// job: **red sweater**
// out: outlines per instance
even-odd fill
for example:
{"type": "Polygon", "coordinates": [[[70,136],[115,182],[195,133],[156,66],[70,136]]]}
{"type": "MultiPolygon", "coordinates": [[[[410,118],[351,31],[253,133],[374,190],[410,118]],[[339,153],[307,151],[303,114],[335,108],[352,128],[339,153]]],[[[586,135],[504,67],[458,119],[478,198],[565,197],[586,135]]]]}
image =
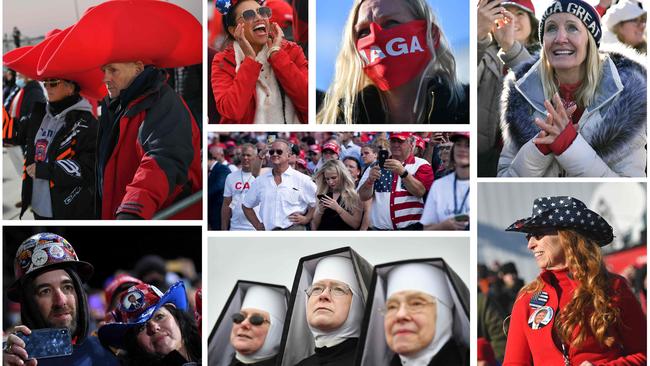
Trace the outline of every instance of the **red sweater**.
{"type": "MultiPolygon", "coordinates": [[[[217,109],[221,117],[220,123],[233,123],[238,124],[253,123],[256,109],[256,84],[259,77],[262,65],[248,57],[244,59],[236,72],[235,50],[232,45],[214,57],[211,68],[211,81],[217,109]]],[[[269,62],[279,83],[293,104],[299,119],[303,124],[308,122],[308,64],[301,47],[294,43],[284,40],[282,44],[282,48],[269,58],[269,62]]],[[[281,123],[284,121],[269,121],[276,123],[281,123]]]]}
{"type": "MultiPolygon", "coordinates": [[[[639,303],[622,276],[611,274],[611,289],[608,296],[614,306],[620,310],[620,326],[609,331],[619,341],[612,349],[601,346],[592,335],[579,347],[571,347],[566,345],[572,366],[578,366],[585,361],[589,361],[595,365],[621,366],[646,364],[646,320],[639,303]]],[[[559,314],[555,313],[549,323],[540,329],[534,330],[528,325],[528,320],[535,309],[529,306],[533,293],[526,293],[515,302],[511,316],[505,355],[503,366],[538,365],[565,365],[559,340],[555,343],[554,339],[560,339],[554,333],[554,322],[559,314]]],[[[549,295],[545,305],[561,312],[571,299],[577,283],[568,277],[568,272],[564,271],[543,271],[540,277],[544,284],[543,290],[549,295]]],[[[577,335],[578,329],[573,334],[577,335]]]]}

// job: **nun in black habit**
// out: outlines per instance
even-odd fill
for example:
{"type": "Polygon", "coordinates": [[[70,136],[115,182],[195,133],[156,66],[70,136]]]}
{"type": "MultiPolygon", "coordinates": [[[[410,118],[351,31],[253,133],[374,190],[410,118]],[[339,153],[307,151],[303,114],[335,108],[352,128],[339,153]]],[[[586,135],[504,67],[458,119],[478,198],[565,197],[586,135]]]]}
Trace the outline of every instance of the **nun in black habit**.
{"type": "Polygon", "coordinates": [[[279,358],[278,354],[287,307],[290,296],[288,289],[284,286],[240,280],[235,286],[225,305],[209,338],[208,364],[212,366],[275,366],[279,364],[279,358]]]}
{"type": "Polygon", "coordinates": [[[377,265],[374,270],[357,359],[357,365],[368,366],[460,366],[469,365],[469,292],[467,287],[454,271],[440,258],[401,261],[377,265]]]}
{"type": "Polygon", "coordinates": [[[282,366],[353,366],[358,343],[372,269],[370,264],[349,247],[346,247],[301,258],[294,281],[291,300],[282,340],[282,366]]]}

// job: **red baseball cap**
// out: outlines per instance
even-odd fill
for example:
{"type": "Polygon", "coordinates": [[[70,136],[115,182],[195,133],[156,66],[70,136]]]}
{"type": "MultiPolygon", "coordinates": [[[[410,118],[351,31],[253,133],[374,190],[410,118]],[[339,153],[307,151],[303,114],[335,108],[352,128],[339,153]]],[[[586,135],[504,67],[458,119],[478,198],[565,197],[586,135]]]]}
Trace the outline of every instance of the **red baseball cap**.
{"type": "Polygon", "coordinates": [[[426,147],[426,141],[421,137],[417,135],[415,135],[415,143],[416,147],[418,147],[422,149],[425,149],[426,147]]]}
{"type": "Polygon", "coordinates": [[[329,150],[333,151],[334,153],[339,154],[340,150],[340,149],[339,145],[335,143],[330,141],[322,145],[322,151],[329,150]]]}
{"type": "Polygon", "coordinates": [[[268,7],[272,10],[272,15],[270,19],[271,22],[275,22],[282,28],[290,26],[292,22],[293,18],[293,9],[290,4],[283,0],[267,0],[264,5],[268,7]]]}
{"type": "Polygon", "coordinates": [[[461,138],[465,138],[469,140],[470,139],[470,135],[469,132],[465,131],[461,131],[463,132],[456,132],[452,133],[449,139],[450,139],[450,141],[455,143],[455,142],[461,138]]]}
{"type": "Polygon", "coordinates": [[[390,134],[389,139],[390,140],[394,139],[398,139],[402,141],[405,141],[414,135],[410,132],[394,132],[390,134]]]}
{"type": "Polygon", "coordinates": [[[62,73],[77,72],[98,68],[109,63],[119,62],[142,61],[146,64],[152,64],[161,68],[171,68],[202,63],[202,28],[199,20],[186,10],[179,6],[171,3],[157,0],[111,0],[89,8],[64,37],[58,37],[46,46],[38,63],[38,73],[40,77],[57,76],[62,73]]]}
{"type": "Polygon", "coordinates": [[[128,287],[135,286],[133,285],[143,284],[143,282],[137,278],[134,277],[127,274],[119,274],[107,285],[104,291],[105,299],[107,304],[111,304],[116,291],[119,288],[123,286],[129,285],[128,287]]]}
{"type": "Polygon", "coordinates": [[[509,6],[514,6],[526,11],[530,13],[534,16],[535,14],[535,9],[533,4],[531,0],[507,0],[509,1],[502,2],[501,5],[502,7],[509,6]]]}
{"type": "Polygon", "coordinates": [[[319,153],[321,152],[320,146],[316,144],[314,144],[309,146],[309,150],[314,152],[319,153]]]}

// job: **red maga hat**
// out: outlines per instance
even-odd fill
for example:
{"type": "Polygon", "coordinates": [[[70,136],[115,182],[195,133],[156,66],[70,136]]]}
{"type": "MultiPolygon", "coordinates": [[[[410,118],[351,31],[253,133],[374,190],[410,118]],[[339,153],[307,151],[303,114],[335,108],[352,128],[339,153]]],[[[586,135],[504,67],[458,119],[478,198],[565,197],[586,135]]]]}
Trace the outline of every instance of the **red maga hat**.
{"type": "Polygon", "coordinates": [[[405,141],[410,138],[413,134],[410,132],[393,132],[395,133],[391,133],[389,137],[389,140],[395,139],[399,139],[400,140],[405,141]]]}
{"type": "Polygon", "coordinates": [[[508,6],[514,6],[526,11],[530,13],[534,16],[535,16],[535,9],[533,4],[531,0],[508,0],[506,1],[501,3],[502,8],[503,7],[508,6]]]}
{"type": "Polygon", "coordinates": [[[37,70],[38,63],[46,47],[53,42],[57,42],[68,34],[71,28],[66,28],[65,30],[53,29],[46,34],[45,39],[36,45],[17,48],[4,54],[3,59],[4,65],[20,73],[25,75],[31,79],[42,80],[46,78],[54,78],[68,80],[76,82],[79,86],[83,95],[96,99],[102,99],[107,93],[101,70],[97,69],[89,70],[81,72],[62,72],[45,76],[38,75],[37,70]]]}
{"type": "Polygon", "coordinates": [[[333,151],[334,153],[338,154],[340,153],[340,149],[339,145],[334,142],[330,141],[322,145],[322,151],[329,150],[333,151]]]}
{"type": "Polygon", "coordinates": [[[279,26],[283,28],[287,27],[291,25],[293,20],[293,9],[290,4],[283,0],[268,0],[263,4],[268,7],[272,10],[272,13],[270,21],[278,23],[279,26]]]}
{"type": "Polygon", "coordinates": [[[422,149],[425,149],[426,147],[426,140],[421,137],[417,135],[415,135],[415,143],[416,147],[418,147],[422,149]]]}
{"type": "Polygon", "coordinates": [[[138,61],[164,68],[178,67],[201,63],[202,59],[202,35],[201,24],[191,13],[176,5],[158,0],[110,0],[89,9],[65,36],[47,45],[38,64],[38,75],[45,76],[65,72],[77,72],[98,68],[109,63],[138,61]]]}

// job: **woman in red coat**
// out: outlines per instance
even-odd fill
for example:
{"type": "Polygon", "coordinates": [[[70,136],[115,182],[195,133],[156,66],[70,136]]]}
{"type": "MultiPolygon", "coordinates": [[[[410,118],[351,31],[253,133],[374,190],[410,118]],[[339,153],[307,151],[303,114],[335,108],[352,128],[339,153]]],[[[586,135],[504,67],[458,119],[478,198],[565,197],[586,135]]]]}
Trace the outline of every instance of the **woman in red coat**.
{"type": "Polygon", "coordinates": [[[570,196],[537,198],[534,203],[532,216],[515,222],[506,230],[524,232],[528,239],[528,248],[533,254],[541,272],[535,280],[522,288],[512,310],[503,366],[526,365],[567,365],[578,366],[601,365],[646,365],[646,320],[639,303],[623,278],[606,270],[602,258],[600,247],[609,244],[613,238],[612,228],[601,216],[587,208],[582,202],[570,196]]]}
{"type": "Polygon", "coordinates": [[[284,40],[284,35],[278,24],[269,22],[271,11],[268,7],[262,6],[255,0],[216,0],[216,7],[223,14],[224,26],[231,43],[213,58],[211,73],[211,81],[217,109],[221,117],[220,123],[307,123],[308,115],[308,64],[301,47],[294,43],[284,40]]]}

